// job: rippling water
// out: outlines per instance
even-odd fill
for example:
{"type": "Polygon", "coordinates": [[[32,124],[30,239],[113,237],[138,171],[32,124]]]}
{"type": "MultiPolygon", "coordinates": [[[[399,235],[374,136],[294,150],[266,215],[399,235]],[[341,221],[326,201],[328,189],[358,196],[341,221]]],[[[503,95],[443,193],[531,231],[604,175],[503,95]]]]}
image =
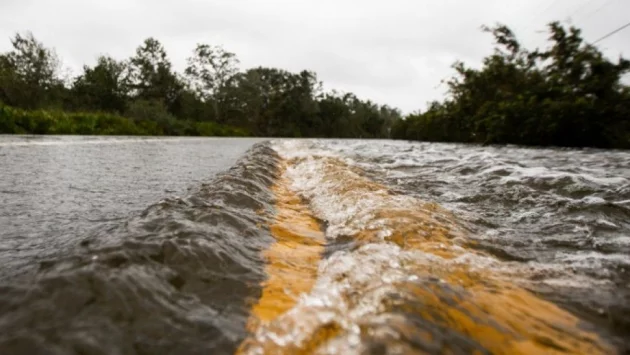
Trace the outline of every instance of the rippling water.
{"type": "Polygon", "coordinates": [[[630,313],[630,153],[617,151],[535,149],[379,141],[290,140],[259,143],[242,154],[254,141],[226,140],[150,141],[47,143],[0,140],[0,158],[16,167],[0,179],[4,199],[0,223],[10,228],[2,237],[2,257],[13,269],[37,265],[37,270],[0,285],[0,353],[188,354],[227,353],[257,354],[262,353],[612,353],[628,351],[630,313]],[[9,181],[25,190],[39,188],[38,204],[18,203],[4,192],[9,181]],[[63,171],[75,171],[71,179],[83,181],[91,193],[72,196],[82,202],[69,209],[58,201],[73,195],[63,171]],[[95,196],[93,190],[104,196],[100,208],[89,207],[95,196]],[[23,164],[16,175],[18,162],[44,161],[48,164],[23,164]],[[45,232],[60,223],[62,232],[45,232]],[[31,254],[19,251],[25,243],[31,254]],[[139,174],[130,167],[141,165],[139,174]]]}
{"type": "Polygon", "coordinates": [[[0,265],[0,280],[29,271],[38,262],[57,255],[71,252],[77,245],[77,240],[85,238],[91,229],[104,224],[115,225],[128,218],[129,214],[141,211],[151,204],[168,197],[185,196],[188,188],[210,179],[217,173],[229,168],[256,140],[244,139],[153,138],[33,136],[0,136],[0,265]]]}

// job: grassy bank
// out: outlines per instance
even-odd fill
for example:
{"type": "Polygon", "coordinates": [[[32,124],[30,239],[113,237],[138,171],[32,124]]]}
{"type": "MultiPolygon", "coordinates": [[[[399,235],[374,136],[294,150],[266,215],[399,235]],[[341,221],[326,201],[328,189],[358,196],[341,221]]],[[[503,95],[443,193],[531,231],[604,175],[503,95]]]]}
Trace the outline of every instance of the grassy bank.
{"type": "Polygon", "coordinates": [[[157,136],[164,135],[187,136],[249,136],[248,132],[239,128],[222,125],[212,122],[199,122],[183,120],[165,120],[161,121],[135,120],[109,113],[80,112],[65,112],[57,110],[24,110],[0,104],[0,134],[41,134],[94,135],[148,135],[157,136]]]}

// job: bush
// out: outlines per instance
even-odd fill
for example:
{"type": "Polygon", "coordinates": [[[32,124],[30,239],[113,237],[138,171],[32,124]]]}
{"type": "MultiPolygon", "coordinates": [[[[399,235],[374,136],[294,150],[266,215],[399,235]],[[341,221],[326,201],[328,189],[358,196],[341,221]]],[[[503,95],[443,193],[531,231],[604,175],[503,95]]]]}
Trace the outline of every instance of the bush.
{"type": "Polygon", "coordinates": [[[107,113],[94,113],[82,112],[70,113],[52,110],[37,110],[31,111],[19,109],[0,104],[0,133],[7,134],[55,134],[108,135],[166,135],[215,136],[248,136],[247,132],[241,129],[226,126],[211,122],[198,122],[177,120],[167,113],[160,112],[159,106],[153,106],[141,103],[129,112],[134,114],[134,119],[107,113]]]}

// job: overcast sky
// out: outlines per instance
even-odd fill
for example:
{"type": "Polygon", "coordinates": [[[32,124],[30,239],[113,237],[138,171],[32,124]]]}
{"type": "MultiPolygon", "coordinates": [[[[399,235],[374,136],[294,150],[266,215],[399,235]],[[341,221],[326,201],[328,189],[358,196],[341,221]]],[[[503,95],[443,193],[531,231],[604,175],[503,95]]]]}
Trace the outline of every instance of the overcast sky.
{"type": "MultiPolygon", "coordinates": [[[[401,108],[405,113],[424,107],[426,102],[443,96],[445,88],[438,84],[452,73],[450,66],[457,58],[475,66],[491,51],[492,38],[478,30],[482,24],[504,23],[512,27],[527,47],[544,45],[544,35],[536,32],[551,20],[569,21],[583,28],[585,39],[593,41],[630,21],[630,0],[383,0],[379,1],[363,0],[151,0],[0,0],[0,51],[10,50],[9,38],[17,31],[31,30],[37,38],[56,50],[66,65],[77,74],[84,63],[92,65],[99,54],[108,54],[121,59],[129,57],[145,37],[154,36],[164,44],[176,68],[181,71],[187,57],[196,43],[219,44],[238,55],[242,67],[272,66],[295,71],[303,69],[315,70],[327,88],[354,92],[360,97],[401,108]]],[[[600,43],[607,55],[615,57],[622,53],[630,58],[630,27],[600,43]]]]}

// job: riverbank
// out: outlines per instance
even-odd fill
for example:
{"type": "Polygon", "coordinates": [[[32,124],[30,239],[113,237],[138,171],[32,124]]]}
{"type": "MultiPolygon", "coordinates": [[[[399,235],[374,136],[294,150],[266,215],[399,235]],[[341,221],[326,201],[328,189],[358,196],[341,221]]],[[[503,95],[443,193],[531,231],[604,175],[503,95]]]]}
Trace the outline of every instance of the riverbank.
{"type": "Polygon", "coordinates": [[[214,122],[199,122],[187,120],[167,120],[159,121],[137,120],[110,113],[88,112],[66,112],[59,110],[25,110],[0,104],[0,134],[48,134],[53,135],[57,134],[72,135],[101,135],[176,136],[250,136],[249,132],[241,128],[218,124],[214,122]]]}

